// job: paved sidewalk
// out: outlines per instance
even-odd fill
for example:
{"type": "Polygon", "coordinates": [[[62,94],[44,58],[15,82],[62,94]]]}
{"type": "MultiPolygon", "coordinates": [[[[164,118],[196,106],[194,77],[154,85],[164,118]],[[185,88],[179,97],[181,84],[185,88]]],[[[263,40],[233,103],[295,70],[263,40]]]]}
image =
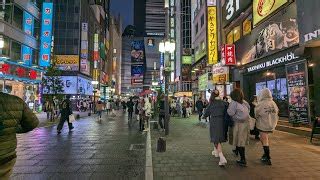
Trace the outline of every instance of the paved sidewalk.
{"type": "Polygon", "coordinates": [[[260,142],[252,139],[247,149],[247,153],[248,168],[240,168],[236,163],[237,158],[231,152],[232,147],[227,142],[223,146],[224,153],[228,161],[228,165],[224,168],[220,168],[218,165],[219,158],[214,158],[211,154],[213,147],[209,140],[209,132],[208,128],[198,123],[195,116],[192,117],[188,119],[176,118],[171,118],[170,127],[170,134],[166,139],[167,151],[163,153],[156,152],[157,139],[162,134],[156,130],[152,130],[152,147],[153,171],[155,180],[166,179],[199,179],[203,180],[210,179],[320,179],[320,144],[314,145],[309,144],[309,139],[302,137],[282,132],[276,131],[271,138],[271,153],[273,165],[269,166],[262,165],[259,160],[262,154],[262,148],[260,142]]]}
{"type": "Polygon", "coordinates": [[[69,134],[66,123],[63,131],[60,135],[56,135],[56,126],[39,128],[29,133],[18,136],[18,143],[17,152],[18,158],[11,179],[16,180],[40,180],[55,179],[59,180],[88,179],[96,180],[115,179],[144,179],[145,173],[145,145],[146,135],[138,132],[138,126],[136,122],[130,129],[128,126],[127,117],[122,115],[122,112],[118,111],[117,117],[104,117],[101,124],[93,117],[81,119],[74,123],[75,129],[69,134]],[[141,146],[132,146],[132,144],[141,144],[141,146]]]}
{"type": "MultiPolygon", "coordinates": [[[[47,115],[46,112],[42,112],[40,113],[36,113],[36,117],[37,116],[39,120],[39,124],[38,127],[42,127],[55,125],[55,124],[59,122],[59,119],[57,119],[54,121],[53,122],[47,119],[47,115]]],[[[88,115],[89,111],[85,112],[74,111],[73,113],[80,116],[80,118],[88,117],[88,115]]]]}

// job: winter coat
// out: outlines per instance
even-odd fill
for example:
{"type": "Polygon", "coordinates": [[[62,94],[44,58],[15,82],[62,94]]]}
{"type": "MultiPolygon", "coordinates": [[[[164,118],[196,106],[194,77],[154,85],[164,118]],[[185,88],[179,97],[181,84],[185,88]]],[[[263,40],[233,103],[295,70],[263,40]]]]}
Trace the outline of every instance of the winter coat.
{"type": "Polygon", "coordinates": [[[258,103],[255,109],[256,125],[257,129],[268,132],[274,130],[277,124],[279,118],[278,115],[279,111],[278,107],[274,101],[273,100],[272,95],[269,89],[263,89],[260,93],[258,97],[258,103]]]}
{"type": "Polygon", "coordinates": [[[212,102],[209,105],[206,109],[204,114],[204,118],[208,118],[206,117],[210,116],[210,134],[211,142],[214,143],[220,143],[225,142],[227,141],[226,130],[227,132],[225,116],[227,107],[227,103],[219,99],[217,99],[212,102]]]}
{"type": "Polygon", "coordinates": [[[159,103],[159,115],[161,116],[165,116],[166,112],[165,114],[165,101],[164,100],[160,100],[159,103]]]}
{"type": "Polygon", "coordinates": [[[133,101],[129,101],[127,102],[128,112],[133,112],[134,106],[134,105],[133,101]]]}
{"type": "Polygon", "coordinates": [[[67,119],[70,117],[68,116],[72,114],[71,101],[68,99],[66,99],[62,102],[61,107],[62,107],[61,110],[61,118],[63,119],[67,119]]]}
{"type": "Polygon", "coordinates": [[[204,104],[203,101],[199,100],[196,102],[196,107],[199,112],[202,112],[204,108],[204,104]]]}
{"type": "Polygon", "coordinates": [[[145,112],[145,116],[151,116],[151,103],[149,102],[149,98],[145,98],[144,101],[144,105],[143,109],[145,112]]]}
{"type": "Polygon", "coordinates": [[[104,109],[104,104],[100,103],[102,104],[97,103],[96,106],[96,110],[99,111],[103,111],[104,109]]]}
{"type": "Polygon", "coordinates": [[[17,142],[16,133],[24,133],[32,130],[38,126],[39,121],[35,115],[28,107],[23,100],[18,97],[7,94],[0,92],[0,168],[1,166],[0,173],[0,178],[5,175],[2,173],[7,173],[3,168],[10,170],[14,164],[12,163],[8,165],[8,163],[13,161],[16,157],[16,152],[15,150],[17,146],[17,142]]]}
{"type": "Polygon", "coordinates": [[[241,123],[246,122],[250,119],[249,118],[250,105],[245,101],[241,104],[238,102],[232,100],[231,103],[230,103],[227,111],[230,116],[231,116],[233,121],[241,123]]]}

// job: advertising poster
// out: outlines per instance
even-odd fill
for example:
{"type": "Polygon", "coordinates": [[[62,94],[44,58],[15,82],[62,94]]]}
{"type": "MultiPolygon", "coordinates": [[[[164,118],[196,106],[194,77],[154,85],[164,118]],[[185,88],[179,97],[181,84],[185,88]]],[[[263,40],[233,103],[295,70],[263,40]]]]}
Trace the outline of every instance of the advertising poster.
{"type": "Polygon", "coordinates": [[[217,32],[217,10],[215,6],[209,6],[207,10],[208,19],[207,23],[207,35],[208,45],[207,43],[208,51],[208,63],[209,65],[213,65],[218,63],[218,57],[217,32]]]}
{"type": "Polygon", "coordinates": [[[93,95],[93,86],[91,82],[91,80],[86,79],[82,77],[78,77],[78,83],[77,90],[78,94],[85,95],[91,95],[89,96],[93,95]]]}
{"type": "Polygon", "coordinates": [[[213,67],[212,70],[212,82],[215,84],[223,84],[229,81],[229,67],[225,67],[225,66],[223,67],[213,67]]]}
{"type": "MultiPolygon", "coordinates": [[[[33,16],[25,11],[23,13],[23,31],[29,35],[33,36],[34,26],[34,20],[33,16]]],[[[28,66],[31,66],[32,62],[32,49],[30,47],[23,45],[22,46],[22,50],[21,48],[22,54],[22,59],[24,64],[28,66]]]]}
{"type": "Polygon", "coordinates": [[[41,67],[46,67],[50,66],[51,51],[52,35],[52,29],[53,9],[53,3],[44,2],[43,4],[42,11],[41,31],[40,42],[40,48],[39,59],[39,63],[41,67]]]}
{"type": "Polygon", "coordinates": [[[182,81],[191,81],[191,72],[192,66],[190,65],[182,65],[181,73],[182,79],[181,77],[182,81]]]}
{"type": "Polygon", "coordinates": [[[90,75],[90,62],[88,60],[88,23],[82,23],[81,34],[81,46],[80,63],[80,71],[85,74],[88,75],[90,75]]]}
{"type": "Polygon", "coordinates": [[[253,0],[253,24],[255,25],[268,16],[273,12],[275,11],[287,2],[289,0],[253,0]]]}
{"type": "Polygon", "coordinates": [[[299,63],[286,66],[287,78],[288,84],[288,88],[289,110],[289,122],[292,123],[301,123],[305,124],[309,123],[308,116],[308,101],[307,86],[307,82],[306,63],[305,62],[301,62],[299,63]]]}
{"type": "Polygon", "coordinates": [[[57,68],[64,71],[78,71],[79,69],[79,56],[77,55],[56,55],[55,58],[55,63],[57,68]]]}
{"type": "Polygon", "coordinates": [[[198,82],[198,90],[201,91],[206,91],[208,82],[208,74],[206,74],[208,73],[204,74],[200,76],[199,75],[198,82]]]}
{"type": "Polygon", "coordinates": [[[144,65],[140,64],[136,65],[131,65],[131,80],[132,84],[136,85],[140,85],[143,84],[144,69],[144,65]]]}
{"type": "Polygon", "coordinates": [[[132,41],[131,46],[131,62],[134,63],[144,63],[144,56],[145,58],[144,51],[144,42],[143,40],[139,40],[137,41],[132,41]]]}
{"type": "MultiPolygon", "coordinates": [[[[63,88],[64,92],[61,94],[77,94],[77,76],[60,76],[60,78],[63,84],[63,88]]],[[[53,92],[49,92],[49,90],[45,87],[43,89],[43,94],[50,94],[53,92]]]]}

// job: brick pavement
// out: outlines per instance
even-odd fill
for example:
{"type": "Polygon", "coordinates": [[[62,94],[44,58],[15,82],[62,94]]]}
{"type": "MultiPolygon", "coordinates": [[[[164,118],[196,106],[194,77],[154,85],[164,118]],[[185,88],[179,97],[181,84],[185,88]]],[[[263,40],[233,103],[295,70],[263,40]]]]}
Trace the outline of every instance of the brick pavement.
{"type": "Polygon", "coordinates": [[[235,162],[237,159],[231,152],[231,146],[226,143],[223,145],[224,153],[228,161],[228,165],[224,168],[220,168],[218,165],[219,158],[214,158],[211,154],[213,145],[209,141],[209,132],[207,127],[198,124],[195,116],[188,119],[176,118],[171,118],[170,127],[170,133],[167,138],[167,151],[163,153],[156,152],[156,147],[157,139],[162,133],[152,129],[152,153],[154,180],[167,179],[249,179],[320,179],[320,144],[314,145],[309,144],[309,140],[303,137],[277,131],[271,136],[271,153],[273,165],[269,166],[262,165],[259,160],[262,154],[262,148],[259,141],[252,139],[247,149],[247,155],[248,167],[244,168],[238,167],[235,162]]]}
{"type": "Polygon", "coordinates": [[[69,133],[66,124],[61,135],[56,135],[56,126],[39,128],[29,133],[18,136],[18,143],[17,152],[18,158],[12,174],[11,179],[16,180],[16,179],[31,180],[57,179],[61,180],[66,179],[91,179],[96,180],[103,179],[144,179],[145,174],[144,170],[145,166],[145,149],[139,150],[130,150],[131,144],[145,144],[145,134],[138,133],[138,126],[136,122],[130,129],[125,116],[121,115],[123,112],[119,112],[117,117],[105,117],[100,125],[93,117],[81,119],[74,124],[75,128],[73,132],[69,133]]]}

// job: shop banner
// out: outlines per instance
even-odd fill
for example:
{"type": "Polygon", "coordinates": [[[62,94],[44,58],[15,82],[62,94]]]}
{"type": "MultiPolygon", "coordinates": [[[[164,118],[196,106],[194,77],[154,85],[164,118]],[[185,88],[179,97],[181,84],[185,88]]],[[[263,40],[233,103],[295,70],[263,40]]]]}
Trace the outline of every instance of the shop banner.
{"type": "Polygon", "coordinates": [[[52,37],[52,29],[53,9],[53,3],[44,2],[43,4],[42,11],[42,16],[41,29],[40,46],[39,61],[39,65],[42,67],[46,67],[50,66],[51,51],[52,37]]]}
{"type": "Polygon", "coordinates": [[[207,73],[205,74],[204,74],[200,76],[199,75],[198,82],[198,90],[201,91],[205,91],[207,90],[208,78],[208,73],[207,73]]]}
{"type": "Polygon", "coordinates": [[[315,17],[320,17],[320,13],[319,9],[320,5],[320,1],[318,0],[296,0],[297,8],[299,29],[300,37],[300,44],[303,45],[307,42],[311,41],[312,40],[319,40],[320,36],[320,22],[318,18],[315,17]]]}
{"type": "Polygon", "coordinates": [[[224,47],[222,49],[222,63],[226,65],[236,65],[235,49],[235,45],[224,45],[224,47]]]}
{"type": "Polygon", "coordinates": [[[229,81],[229,67],[224,66],[222,67],[213,67],[212,70],[212,80],[214,84],[223,84],[229,81]]]}
{"type": "Polygon", "coordinates": [[[267,17],[283,5],[289,1],[287,0],[253,0],[253,24],[254,26],[267,17]]]}
{"type": "Polygon", "coordinates": [[[302,62],[298,63],[286,66],[287,78],[288,84],[289,116],[289,122],[292,123],[300,123],[307,124],[309,123],[308,114],[309,116],[308,109],[308,98],[307,79],[306,64],[305,62],[302,62]]]}
{"type": "Polygon", "coordinates": [[[42,74],[41,71],[37,71],[36,69],[33,69],[21,66],[16,64],[12,64],[4,62],[1,62],[0,65],[0,77],[4,77],[16,79],[35,80],[39,80],[39,82],[42,78],[42,74]]]}
{"type": "Polygon", "coordinates": [[[224,27],[230,23],[233,20],[237,17],[248,8],[252,1],[253,0],[226,0],[226,1],[222,8],[222,21],[223,27],[224,27]]]}
{"type": "Polygon", "coordinates": [[[207,44],[208,50],[207,48],[208,54],[208,63],[209,65],[213,65],[218,63],[218,54],[217,29],[217,8],[214,6],[210,6],[208,7],[207,8],[207,18],[208,16],[207,25],[207,44]]]}
{"type": "MultiPolygon", "coordinates": [[[[98,61],[99,59],[99,36],[98,34],[94,34],[94,44],[93,55],[93,59],[94,61],[98,61]]],[[[97,63],[94,63],[94,67],[95,69],[98,68],[97,65],[97,63]]]]}
{"type": "Polygon", "coordinates": [[[237,45],[236,46],[236,53],[237,61],[243,64],[250,63],[259,58],[262,58],[296,45],[299,43],[299,38],[298,25],[296,21],[297,12],[296,9],[296,4],[292,3],[289,7],[284,10],[279,12],[274,16],[267,20],[257,27],[252,30],[250,34],[243,37],[233,44],[237,45]]]}
{"type": "Polygon", "coordinates": [[[143,84],[144,72],[144,65],[140,64],[135,64],[137,65],[131,65],[131,84],[136,85],[141,85],[143,84]]]}
{"type": "Polygon", "coordinates": [[[56,55],[55,58],[55,64],[58,69],[65,71],[78,71],[79,69],[79,56],[77,55],[56,55]]]}
{"type": "Polygon", "coordinates": [[[192,64],[192,56],[182,56],[182,64],[192,64]]]}
{"type": "Polygon", "coordinates": [[[80,59],[80,72],[86,74],[86,75],[90,75],[90,62],[88,60],[88,23],[82,23],[81,34],[81,42],[80,59]]]}
{"type": "Polygon", "coordinates": [[[144,41],[142,40],[138,40],[136,41],[132,41],[131,46],[131,62],[134,63],[144,63],[144,57],[145,59],[144,51],[145,53],[144,41]]]}
{"type": "MultiPolygon", "coordinates": [[[[33,36],[34,26],[34,20],[33,16],[25,11],[23,13],[23,31],[28,34],[28,35],[33,36]]],[[[28,47],[29,46],[22,45],[22,50],[21,48],[22,54],[22,60],[25,65],[30,66],[32,65],[32,48],[28,47]]]]}

